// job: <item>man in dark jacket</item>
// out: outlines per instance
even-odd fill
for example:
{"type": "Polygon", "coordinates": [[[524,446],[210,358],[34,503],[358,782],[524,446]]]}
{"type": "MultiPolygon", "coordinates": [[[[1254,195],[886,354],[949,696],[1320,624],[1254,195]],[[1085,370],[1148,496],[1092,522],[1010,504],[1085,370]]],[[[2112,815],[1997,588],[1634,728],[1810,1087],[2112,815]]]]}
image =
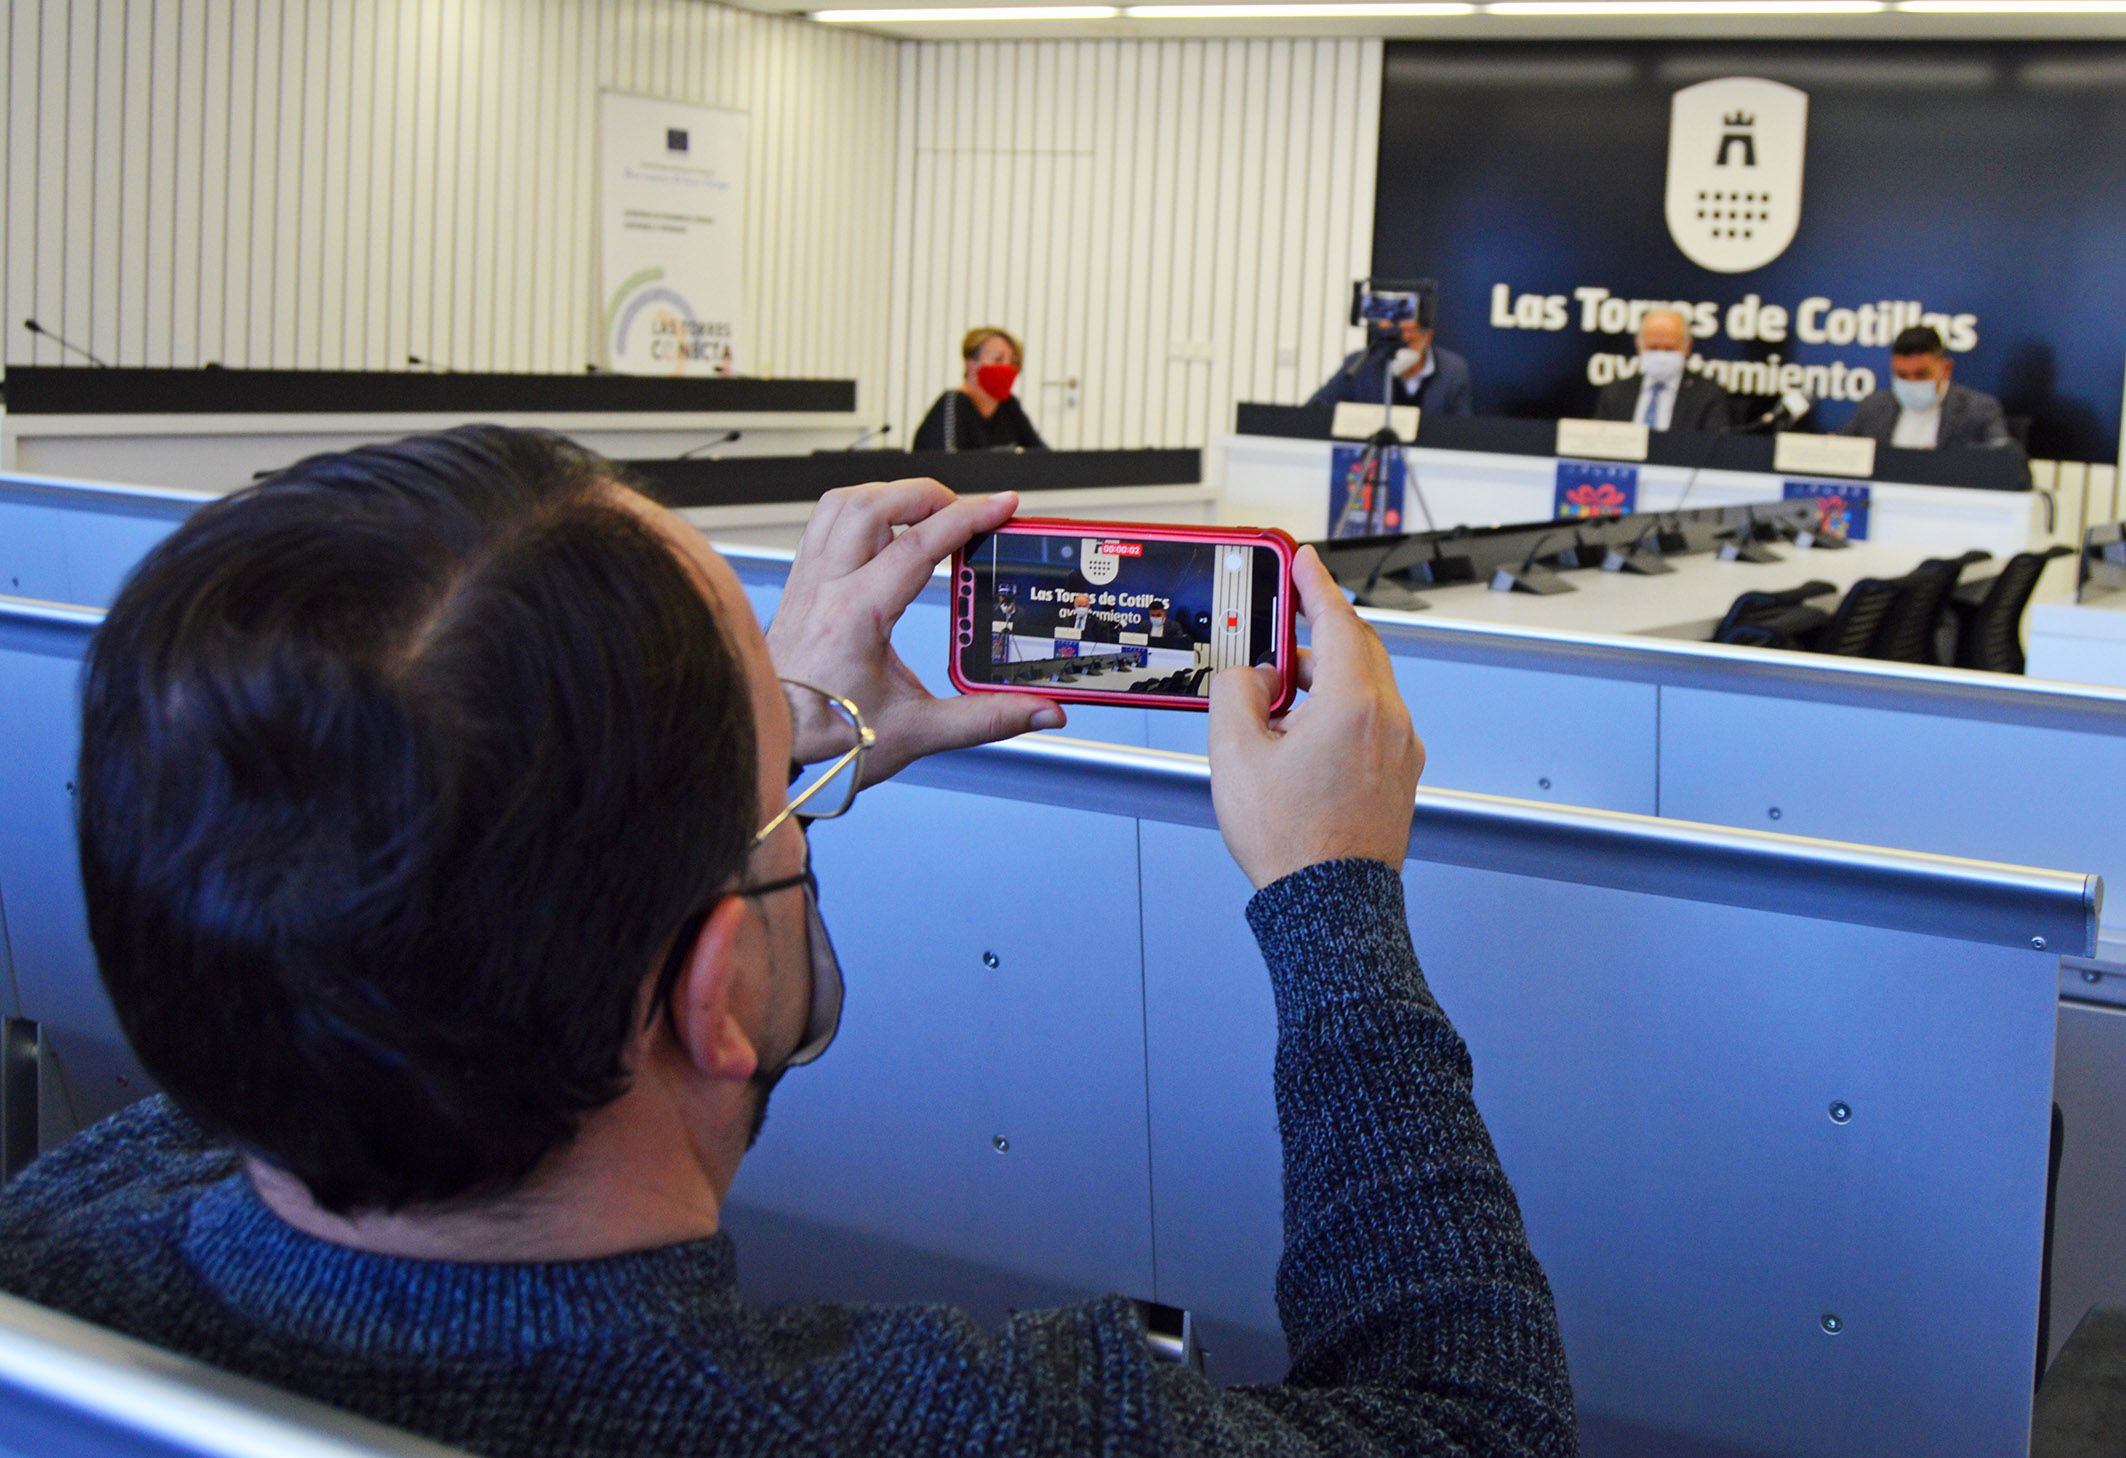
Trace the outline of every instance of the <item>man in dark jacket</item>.
{"type": "Polygon", "coordinates": [[[1686,369],[1693,345],[1687,321],[1678,311],[1663,309],[1649,311],[1642,320],[1638,338],[1638,371],[1603,388],[1597,399],[1593,419],[1643,422],[1653,431],[1717,432],[1732,423],[1731,397],[1716,381],[1686,369]]]}
{"type": "Polygon", "coordinates": [[[2001,403],[1993,396],[1952,382],[1954,363],[1937,330],[1920,324],[1902,331],[1892,343],[1890,384],[1862,400],[1840,434],[1870,437],[1885,445],[1906,449],[1947,449],[2013,446],[2001,403]]]}
{"type": "Polygon", "coordinates": [[[1399,322],[1395,333],[1374,339],[1374,349],[1348,354],[1339,369],[1306,403],[1315,406],[1347,402],[1380,405],[1386,392],[1389,404],[1417,406],[1421,412],[1466,416],[1473,413],[1471,376],[1467,362],[1459,353],[1436,346],[1433,330],[1412,319],[1399,322]],[[1395,381],[1390,394],[1388,381],[1395,381]]]}
{"type": "Polygon", "coordinates": [[[1294,1364],[1287,1384],[1229,1391],[1153,1355],[1134,1304],[1115,1297],[1018,1317],[992,1333],[939,1306],[751,1306],[719,1213],[777,1080],[832,1041],[842,998],[802,823],[924,754],[1062,723],[1056,704],[1019,694],[933,699],[891,649],[890,629],[944,558],[1012,515],[1014,496],[962,501],[932,480],[832,491],[814,513],[765,636],[731,568],[685,523],[624,485],[612,465],[549,436],[477,427],[316,459],[199,511],[148,556],[110,610],[86,676],[77,799],[86,906],[103,976],[134,1050],[164,1090],[44,1156],[0,1194],[0,1288],[433,1438],[504,1458],[709,1454],[1570,1454],[1576,1433],[1552,1298],[1474,1102],[1467,1051],[1426,989],[1411,948],[1399,877],[1423,755],[1382,646],[1308,551],[1293,578],[1313,632],[1307,711],[1273,721],[1270,670],[1227,668],[1211,691],[1212,794],[1227,846],[1258,891],[1247,909],[1275,989],[1287,1228],[1277,1290],[1294,1364]],[[792,764],[841,766],[790,800],[792,764]]]}

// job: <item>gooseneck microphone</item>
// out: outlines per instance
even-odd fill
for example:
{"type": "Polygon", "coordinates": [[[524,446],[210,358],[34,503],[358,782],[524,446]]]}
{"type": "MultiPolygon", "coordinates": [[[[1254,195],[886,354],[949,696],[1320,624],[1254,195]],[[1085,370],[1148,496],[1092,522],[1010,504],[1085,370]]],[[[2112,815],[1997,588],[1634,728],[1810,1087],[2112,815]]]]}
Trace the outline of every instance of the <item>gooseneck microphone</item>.
{"type": "Polygon", "coordinates": [[[890,434],[892,426],[887,422],[864,432],[844,448],[845,452],[854,452],[871,440],[890,434]]]}
{"type": "Polygon", "coordinates": [[[93,366],[100,368],[111,368],[108,363],[94,354],[42,325],[34,317],[23,320],[23,327],[31,334],[51,340],[61,348],[85,359],[93,366]]]}
{"type": "Polygon", "coordinates": [[[742,431],[735,429],[679,453],[675,458],[681,460],[689,459],[701,453],[738,440],[742,438],[742,431]]]}

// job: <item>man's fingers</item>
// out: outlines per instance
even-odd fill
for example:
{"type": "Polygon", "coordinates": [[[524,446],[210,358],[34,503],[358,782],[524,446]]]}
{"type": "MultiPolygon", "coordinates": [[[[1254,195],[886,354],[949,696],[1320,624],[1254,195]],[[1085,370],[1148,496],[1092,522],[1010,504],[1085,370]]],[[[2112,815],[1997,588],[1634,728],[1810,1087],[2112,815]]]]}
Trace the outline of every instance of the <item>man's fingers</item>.
{"type": "MultiPolygon", "coordinates": [[[[1347,601],[1312,546],[1306,546],[1295,556],[1293,568],[1294,591],[1308,624],[1312,651],[1327,668],[1327,683],[1331,688],[1381,666],[1371,661],[1377,654],[1383,664],[1386,654],[1372,628],[1359,618],[1353,605],[1347,601]]],[[[1310,663],[1308,687],[1312,687],[1312,667],[1310,663]]]]}
{"type": "Polygon", "coordinates": [[[861,572],[869,596],[874,586],[878,595],[889,597],[897,610],[913,599],[939,564],[978,535],[993,530],[1011,518],[1018,506],[1018,493],[1006,492],[994,496],[957,499],[908,528],[882,550],[861,572]]]}
{"type": "Polygon", "coordinates": [[[911,713],[920,715],[909,742],[921,746],[918,752],[924,754],[968,747],[1003,740],[1038,729],[1061,728],[1066,720],[1061,706],[1043,697],[1012,693],[976,693],[926,702],[911,713]]]}
{"type": "Polygon", "coordinates": [[[1269,736],[1269,707],[1276,699],[1279,686],[1276,673],[1269,668],[1233,666],[1219,671],[1210,678],[1209,711],[1209,737],[1215,756],[1221,743],[1235,746],[1269,736]]]}
{"type": "MultiPolygon", "coordinates": [[[[867,564],[891,542],[894,527],[921,521],[954,502],[954,494],[941,483],[929,478],[908,478],[885,483],[871,483],[828,493],[829,498],[840,498],[817,543],[816,563],[831,576],[847,576],[867,564]]],[[[820,511],[828,510],[824,500],[820,511]]]]}

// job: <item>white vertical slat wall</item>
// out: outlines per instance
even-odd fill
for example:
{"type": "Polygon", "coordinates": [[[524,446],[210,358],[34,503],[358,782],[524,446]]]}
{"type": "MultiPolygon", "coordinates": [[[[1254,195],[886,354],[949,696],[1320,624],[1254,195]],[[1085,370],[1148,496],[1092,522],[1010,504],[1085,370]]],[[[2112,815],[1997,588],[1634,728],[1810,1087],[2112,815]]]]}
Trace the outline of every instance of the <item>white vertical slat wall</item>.
{"type": "Polygon", "coordinates": [[[0,290],[6,362],[71,363],[19,324],[28,316],[121,365],[392,369],[415,357],[461,371],[576,371],[595,358],[596,98],[605,86],[743,110],[751,114],[746,253],[750,373],[858,378],[863,402],[879,402],[887,347],[900,67],[896,42],[694,0],[0,0],[0,290]]]}
{"type": "Polygon", "coordinates": [[[1381,45],[1376,39],[908,43],[901,52],[898,172],[887,413],[897,432],[911,432],[936,395],[959,379],[958,339],[967,326],[993,322],[1021,334],[1028,348],[1023,395],[1037,426],[1056,448],[1194,445],[1231,428],[1236,400],[1298,402],[1325,379],[1347,348],[1349,283],[1369,269],[1378,133],[1381,45]]]}

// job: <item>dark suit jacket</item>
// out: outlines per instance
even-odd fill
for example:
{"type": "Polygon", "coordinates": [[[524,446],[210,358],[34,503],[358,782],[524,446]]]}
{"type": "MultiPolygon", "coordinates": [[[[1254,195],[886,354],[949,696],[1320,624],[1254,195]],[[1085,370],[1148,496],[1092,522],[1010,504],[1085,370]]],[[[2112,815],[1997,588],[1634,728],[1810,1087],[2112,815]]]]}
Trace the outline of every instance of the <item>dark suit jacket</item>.
{"type": "MultiPolygon", "coordinates": [[[[1397,405],[1415,404],[1422,412],[1467,416],[1473,414],[1471,377],[1467,361],[1457,353],[1433,345],[1435,368],[1421,385],[1414,400],[1398,384],[1391,402],[1397,405]]],[[[1363,352],[1348,355],[1336,373],[1306,402],[1310,405],[1331,405],[1342,402],[1381,404],[1392,354],[1382,353],[1348,379],[1344,374],[1363,352]]]]}
{"type": "MultiPolygon", "coordinates": [[[[1946,449],[2001,446],[2013,443],[2000,402],[1990,395],[1952,382],[1943,398],[1936,449],[1946,449]]],[[[1839,434],[1870,437],[1887,446],[1892,439],[1901,410],[1892,391],[1883,388],[1863,399],[1839,434]]]]}
{"type": "MultiPolygon", "coordinates": [[[[1715,432],[1733,424],[1731,397],[1716,381],[1686,371],[1679,384],[1669,429],[1673,431],[1715,432]]],[[[1603,387],[1598,397],[1592,419],[1629,421],[1636,418],[1643,378],[1636,374],[1603,387]]]]}

